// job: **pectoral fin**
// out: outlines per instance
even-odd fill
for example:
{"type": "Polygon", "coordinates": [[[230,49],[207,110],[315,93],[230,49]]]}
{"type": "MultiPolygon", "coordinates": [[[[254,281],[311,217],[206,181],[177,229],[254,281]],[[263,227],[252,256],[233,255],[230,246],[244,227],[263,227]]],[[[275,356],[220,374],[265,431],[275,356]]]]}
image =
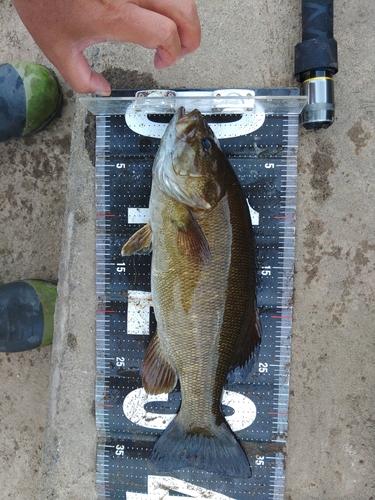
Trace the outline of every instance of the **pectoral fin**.
{"type": "Polygon", "coordinates": [[[201,264],[207,264],[211,262],[211,253],[208,242],[201,228],[189,211],[187,211],[186,217],[182,220],[175,221],[175,224],[178,231],[177,238],[177,242],[180,253],[188,257],[194,262],[201,264]]]}
{"type": "Polygon", "coordinates": [[[140,229],[130,237],[123,247],[121,253],[122,256],[127,256],[131,255],[135,253],[141,254],[150,253],[152,244],[152,232],[150,224],[147,224],[140,229]]]}
{"type": "Polygon", "coordinates": [[[177,373],[170,363],[161,346],[158,334],[156,333],[152,339],[147,349],[142,368],[142,382],[146,392],[153,395],[171,392],[177,384],[177,373]]]}

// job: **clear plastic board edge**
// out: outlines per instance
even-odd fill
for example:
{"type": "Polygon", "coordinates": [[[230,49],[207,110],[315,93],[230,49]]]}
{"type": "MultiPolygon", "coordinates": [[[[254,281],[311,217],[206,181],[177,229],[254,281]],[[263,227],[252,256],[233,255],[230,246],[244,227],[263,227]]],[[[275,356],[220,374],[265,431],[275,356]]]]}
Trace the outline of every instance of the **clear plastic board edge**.
{"type": "Polygon", "coordinates": [[[152,114],[156,115],[173,114],[181,105],[188,112],[195,108],[199,109],[202,114],[219,116],[228,115],[237,117],[226,123],[218,122],[209,124],[218,138],[238,137],[253,132],[262,126],[267,114],[300,114],[306,102],[306,96],[296,95],[256,95],[252,89],[224,89],[197,91],[178,91],[163,89],[161,90],[149,90],[139,91],[132,97],[81,97],[78,101],[96,116],[124,115],[128,127],[135,132],[144,136],[159,138],[163,136],[167,126],[165,122],[156,122],[148,117],[152,114]]]}
{"type": "MultiPolygon", "coordinates": [[[[155,95],[127,97],[79,97],[79,102],[95,115],[102,115],[109,116],[117,114],[125,114],[129,106],[138,112],[171,113],[175,112],[182,105],[189,111],[198,107],[202,113],[242,112],[247,109],[260,114],[300,114],[306,103],[307,97],[303,95],[252,95],[246,96],[237,94],[219,95],[209,91],[197,92],[193,95],[181,91],[172,96],[155,95]]],[[[248,92],[252,91],[244,89],[248,92]]]]}

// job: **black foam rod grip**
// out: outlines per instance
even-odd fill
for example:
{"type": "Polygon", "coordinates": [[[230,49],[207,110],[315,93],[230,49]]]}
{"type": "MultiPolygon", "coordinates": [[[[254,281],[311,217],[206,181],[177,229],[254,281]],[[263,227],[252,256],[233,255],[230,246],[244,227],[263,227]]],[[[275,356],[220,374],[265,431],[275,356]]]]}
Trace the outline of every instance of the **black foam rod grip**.
{"type": "Polygon", "coordinates": [[[295,50],[295,74],[298,81],[301,81],[303,73],[310,71],[323,70],[335,74],[338,70],[337,49],[337,45],[336,41],[333,37],[333,0],[316,0],[314,1],[302,0],[302,42],[296,45],[295,50]]]}
{"type": "Polygon", "coordinates": [[[333,38],[333,0],[316,0],[314,1],[302,0],[302,41],[320,37],[327,38],[333,38]]]}

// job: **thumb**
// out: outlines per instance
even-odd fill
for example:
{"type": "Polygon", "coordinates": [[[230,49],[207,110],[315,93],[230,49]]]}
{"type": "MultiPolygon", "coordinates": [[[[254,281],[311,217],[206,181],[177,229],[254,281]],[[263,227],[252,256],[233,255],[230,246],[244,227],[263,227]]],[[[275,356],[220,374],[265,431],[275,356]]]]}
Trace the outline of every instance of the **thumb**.
{"type": "Polygon", "coordinates": [[[54,63],[61,75],[70,86],[78,93],[95,93],[102,96],[109,96],[111,93],[111,87],[108,81],[99,73],[92,71],[87,61],[82,52],[78,52],[74,54],[69,54],[69,56],[59,61],[54,61],[54,63]]]}

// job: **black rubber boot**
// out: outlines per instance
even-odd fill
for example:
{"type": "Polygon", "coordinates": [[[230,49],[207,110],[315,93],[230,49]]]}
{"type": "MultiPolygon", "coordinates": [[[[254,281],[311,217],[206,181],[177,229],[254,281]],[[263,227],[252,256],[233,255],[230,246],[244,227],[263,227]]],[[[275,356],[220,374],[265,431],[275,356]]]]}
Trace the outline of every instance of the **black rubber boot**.
{"type": "Polygon", "coordinates": [[[60,86],[53,72],[44,66],[28,62],[13,62],[0,65],[0,142],[19,137],[24,137],[37,132],[43,128],[51,121],[61,107],[62,97],[60,86]]]}
{"type": "Polygon", "coordinates": [[[53,336],[54,313],[57,294],[57,283],[55,282],[40,280],[24,280],[5,284],[0,287],[0,351],[5,352],[13,352],[24,351],[51,344],[53,336]]]}

